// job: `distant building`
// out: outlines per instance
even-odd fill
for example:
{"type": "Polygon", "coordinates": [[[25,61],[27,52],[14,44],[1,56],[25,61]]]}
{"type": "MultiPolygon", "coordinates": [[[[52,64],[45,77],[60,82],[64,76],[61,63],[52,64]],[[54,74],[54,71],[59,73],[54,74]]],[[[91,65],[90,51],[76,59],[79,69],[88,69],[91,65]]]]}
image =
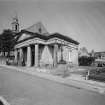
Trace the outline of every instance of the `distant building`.
{"type": "Polygon", "coordinates": [[[13,29],[17,34],[17,42],[15,46],[15,62],[20,65],[24,64],[24,65],[29,67],[32,66],[38,67],[42,65],[49,65],[56,66],[60,63],[64,61],[67,63],[72,62],[74,64],[78,65],[78,47],[79,43],[71,38],[63,35],[59,33],[49,33],[41,22],[39,22],[33,25],[26,29],[22,30],[19,33],[19,24],[17,23],[17,19],[14,19],[13,25],[13,29]]]}
{"type": "Polygon", "coordinates": [[[105,59],[105,52],[95,52],[95,58],[100,59],[105,59]]]}
{"type": "Polygon", "coordinates": [[[94,62],[96,66],[101,66],[99,67],[105,66],[105,52],[96,52],[94,53],[95,61],[96,62],[94,62]]]}

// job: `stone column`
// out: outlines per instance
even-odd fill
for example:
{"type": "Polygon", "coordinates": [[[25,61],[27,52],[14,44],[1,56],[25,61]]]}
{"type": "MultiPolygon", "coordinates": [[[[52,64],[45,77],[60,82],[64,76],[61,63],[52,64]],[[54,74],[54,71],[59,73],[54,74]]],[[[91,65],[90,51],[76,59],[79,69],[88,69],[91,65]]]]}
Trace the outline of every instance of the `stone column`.
{"type": "Polygon", "coordinates": [[[28,46],[27,49],[27,67],[30,67],[31,65],[31,46],[28,46]]]}
{"type": "Polygon", "coordinates": [[[56,43],[54,46],[54,50],[53,63],[54,67],[58,66],[57,65],[57,61],[58,63],[57,59],[58,60],[57,58],[58,46],[56,43]]]}
{"type": "Polygon", "coordinates": [[[21,47],[19,50],[19,65],[23,66],[22,65],[23,56],[22,53],[23,55],[22,49],[21,47]]]}
{"type": "Polygon", "coordinates": [[[76,50],[76,65],[78,65],[78,48],[74,49],[76,50]]]}
{"type": "Polygon", "coordinates": [[[18,52],[16,48],[14,54],[15,58],[14,60],[17,64],[17,56],[18,52]]]}
{"type": "Polygon", "coordinates": [[[69,63],[73,62],[72,61],[71,56],[72,51],[73,50],[69,49],[69,63]]]}
{"type": "Polygon", "coordinates": [[[37,44],[35,44],[35,67],[38,67],[39,65],[39,45],[37,44]]]}
{"type": "Polygon", "coordinates": [[[73,57],[72,58],[73,64],[78,65],[78,49],[76,48],[71,51],[73,52],[72,55],[73,57]]]}
{"type": "Polygon", "coordinates": [[[60,48],[61,52],[61,61],[63,61],[63,46],[61,44],[61,50],[60,48]]]}

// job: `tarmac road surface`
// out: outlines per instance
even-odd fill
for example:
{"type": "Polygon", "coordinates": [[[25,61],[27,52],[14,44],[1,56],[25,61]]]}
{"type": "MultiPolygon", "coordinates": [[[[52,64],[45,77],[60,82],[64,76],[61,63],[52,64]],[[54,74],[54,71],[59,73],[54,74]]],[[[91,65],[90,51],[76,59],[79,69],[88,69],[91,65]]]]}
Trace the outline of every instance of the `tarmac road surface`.
{"type": "Polygon", "coordinates": [[[0,96],[2,96],[12,105],[105,105],[105,95],[96,93],[94,92],[89,91],[79,88],[77,88],[72,86],[68,86],[54,82],[55,81],[52,81],[40,78],[36,76],[34,76],[20,72],[19,72],[15,70],[11,70],[4,67],[0,67],[0,96]]]}

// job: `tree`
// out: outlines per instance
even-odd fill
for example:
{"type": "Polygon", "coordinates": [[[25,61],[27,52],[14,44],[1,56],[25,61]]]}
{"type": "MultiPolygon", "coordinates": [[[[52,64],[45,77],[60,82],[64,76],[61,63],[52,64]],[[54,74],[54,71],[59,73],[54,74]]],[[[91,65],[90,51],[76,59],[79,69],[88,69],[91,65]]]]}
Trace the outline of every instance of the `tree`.
{"type": "Polygon", "coordinates": [[[10,51],[12,51],[14,49],[15,41],[13,33],[10,29],[5,29],[7,30],[4,30],[0,37],[2,38],[0,38],[1,42],[1,51],[4,52],[4,55],[6,51],[8,54],[7,53],[8,57],[10,55],[10,51]]]}
{"type": "Polygon", "coordinates": [[[95,51],[93,49],[90,54],[91,54],[91,57],[95,57],[95,51]]]}
{"type": "Polygon", "coordinates": [[[87,48],[86,50],[86,47],[84,47],[80,49],[79,56],[79,65],[84,66],[91,66],[93,63],[95,59],[94,56],[94,51],[93,49],[89,55],[87,48]]]}
{"type": "Polygon", "coordinates": [[[79,65],[82,66],[91,66],[95,59],[94,58],[94,57],[81,56],[80,58],[79,56],[79,65]]]}
{"type": "Polygon", "coordinates": [[[89,57],[89,55],[88,51],[86,47],[82,47],[84,48],[80,48],[79,55],[80,57],[83,56],[89,57]]]}
{"type": "Polygon", "coordinates": [[[0,34],[0,53],[2,50],[2,39],[0,34]]]}

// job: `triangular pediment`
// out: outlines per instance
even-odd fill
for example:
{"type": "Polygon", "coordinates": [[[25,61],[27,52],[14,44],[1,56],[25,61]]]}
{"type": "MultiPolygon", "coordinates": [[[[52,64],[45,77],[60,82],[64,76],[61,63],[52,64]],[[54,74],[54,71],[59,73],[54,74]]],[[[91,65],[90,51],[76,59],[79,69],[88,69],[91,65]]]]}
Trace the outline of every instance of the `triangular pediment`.
{"type": "Polygon", "coordinates": [[[31,37],[32,35],[24,33],[19,37],[18,41],[21,41],[31,37]]]}
{"type": "Polygon", "coordinates": [[[34,24],[28,28],[26,29],[24,30],[26,30],[33,33],[37,33],[45,35],[48,35],[48,32],[44,26],[41,22],[36,22],[38,23],[34,24]]]}

